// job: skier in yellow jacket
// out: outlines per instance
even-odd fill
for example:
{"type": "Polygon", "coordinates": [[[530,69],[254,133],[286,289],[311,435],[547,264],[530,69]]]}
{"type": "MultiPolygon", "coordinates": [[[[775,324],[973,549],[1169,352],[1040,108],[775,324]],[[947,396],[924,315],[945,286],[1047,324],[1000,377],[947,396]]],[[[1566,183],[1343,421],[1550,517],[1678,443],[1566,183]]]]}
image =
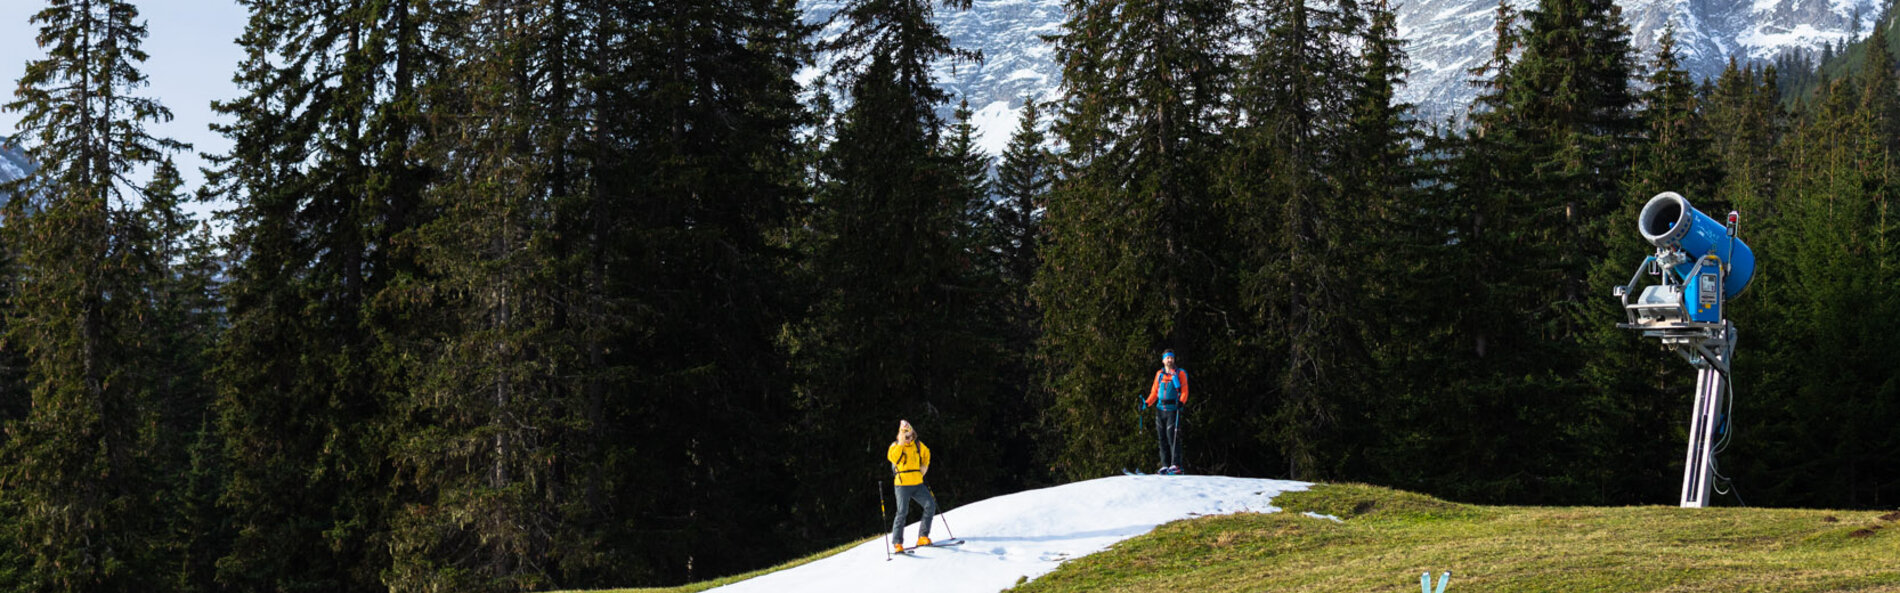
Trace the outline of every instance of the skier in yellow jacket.
{"type": "Polygon", "coordinates": [[[899,430],[896,439],[887,450],[887,458],[893,469],[896,504],[896,514],[893,522],[891,540],[896,552],[903,553],[903,530],[908,512],[908,505],[914,499],[920,503],[923,514],[916,546],[926,546],[932,544],[929,535],[937,504],[931,491],[924,481],[930,462],[930,449],[917,441],[915,429],[906,420],[900,420],[899,430]]]}

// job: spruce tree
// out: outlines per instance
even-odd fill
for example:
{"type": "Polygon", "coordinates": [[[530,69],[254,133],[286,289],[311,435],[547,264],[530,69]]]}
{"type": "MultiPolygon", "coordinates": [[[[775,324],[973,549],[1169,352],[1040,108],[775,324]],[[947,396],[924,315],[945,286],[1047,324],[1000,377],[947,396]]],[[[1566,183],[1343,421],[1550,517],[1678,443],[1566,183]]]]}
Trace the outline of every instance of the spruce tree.
{"type": "Polygon", "coordinates": [[[1603,240],[1625,200],[1622,181],[1628,169],[1630,141],[1635,132],[1628,33],[1616,6],[1606,0],[1547,0],[1525,13],[1521,53],[1498,85],[1495,109],[1485,115],[1480,147],[1460,158],[1481,160],[1464,165],[1492,181],[1464,188],[1477,205],[1467,258],[1478,266],[1468,280],[1483,287],[1470,320],[1483,342],[1462,390],[1485,423],[1502,427],[1466,444],[1475,458],[1459,488],[1473,488],[1487,499],[1572,500],[1601,492],[1582,475],[1568,470],[1565,460],[1601,455],[1608,445],[1598,417],[1611,412],[1578,382],[1579,337],[1607,322],[1587,302],[1607,298],[1603,289],[1591,289],[1588,273],[1609,255],[1603,240]]]}
{"type": "Polygon", "coordinates": [[[346,7],[274,0],[249,2],[250,21],[239,43],[247,53],[234,79],[242,96],[213,104],[231,122],[214,127],[232,141],[230,152],[214,156],[208,182],[214,195],[232,203],[226,249],[238,257],[221,292],[231,325],[218,344],[216,418],[229,471],[220,500],[236,535],[229,553],[218,561],[219,583],[241,589],[287,587],[360,591],[384,586],[391,551],[384,538],[402,490],[396,490],[389,443],[411,427],[392,423],[391,400],[407,390],[413,365],[404,345],[429,328],[402,319],[396,306],[418,266],[395,238],[426,220],[421,193],[432,175],[416,144],[430,132],[421,117],[423,90],[444,67],[435,35],[457,10],[455,3],[413,0],[346,7]]]}
{"type": "Polygon", "coordinates": [[[1327,444],[1335,473],[1385,483],[1416,479],[1411,436],[1427,423],[1437,394],[1428,378],[1438,375],[1433,365],[1450,349],[1437,322],[1463,295],[1463,288],[1446,280],[1455,214],[1445,199],[1452,195],[1436,177],[1431,155],[1444,153],[1442,138],[1428,137],[1413,118],[1412,106],[1397,99],[1408,72],[1408,57],[1396,32],[1396,15],[1383,0],[1366,7],[1368,24],[1351,83],[1350,121],[1338,165],[1345,239],[1341,255],[1355,264],[1344,267],[1352,308],[1346,322],[1366,350],[1351,360],[1356,369],[1342,394],[1353,397],[1341,403],[1335,440],[1327,444]]]}
{"type": "Polygon", "coordinates": [[[1251,314],[1267,338],[1255,358],[1275,361],[1271,367],[1241,373],[1242,377],[1262,373],[1268,423],[1260,427],[1285,459],[1285,476],[1312,479],[1330,472],[1321,459],[1327,432],[1337,430],[1338,413],[1355,388],[1338,381],[1349,375],[1341,370],[1360,364],[1364,347],[1352,325],[1357,308],[1350,249],[1370,238],[1358,220],[1366,204],[1348,204],[1347,185],[1363,185],[1343,157],[1378,158],[1352,144],[1365,138],[1354,137],[1355,99],[1362,85],[1359,66],[1349,43],[1363,39],[1366,24],[1354,3],[1315,3],[1293,0],[1254,2],[1243,6],[1263,20],[1251,39],[1253,53],[1244,59],[1235,96],[1235,146],[1222,173],[1235,238],[1243,254],[1238,265],[1239,307],[1251,314]]]}
{"type": "Polygon", "coordinates": [[[1500,470],[1523,465],[1514,458],[1526,451],[1521,443],[1548,435],[1519,419],[1524,380],[1544,375],[1549,363],[1531,326],[1536,295],[1555,280],[1524,275],[1524,268],[1548,261],[1538,249],[1542,242],[1520,202],[1527,187],[1530,151],[1519,112],[1511,105],[1525,33],[1519,13],[1502,1],[1495,10],[1494,45],[1487,61],[1469,71],[1479,92],[1468,113],[1470,128],[1439,141],[1441,156],[1434,166],[1445,182],[1431,188],[1436,208],[1427,211],[1446,233],[1429,285],[1450,287],[1452,298],[1423,317],[1433,354],[1424,355],[1418,367],[1432,371],[1413,375],[1415,396],[1394,407],[1402,440],[1416,445],[1395,447],[1385,464],[1396,482],[1459,499],[1507,500],[1522,494],[1528,482],[1520,472],[1500,470]],[[1459,460],[1425,472],[1417,468],[1440,458],[1459,460]],[[1442,414],[1445,409],[1462,410],[1458,415],[1442,414]]]}
{"type": "Polygon", "coordinates": [[[827,538],[845,535],[821,526],[845,524],[890,486],[889,464],[882,457],[900,418],[916,423],[925,444],[956,455],[939,455],[932,481],[940,497],[953,490],[964,501],[998,490],[1001,451],[987,446],[1004,429],[997,400],[998,384],[1020,377],[998,377],[992,301],[999,296],[976,263],[983,257],[970,213],[984,207],[970,150],[947,150],[937,109],[945,97],[929,77],[929,64],[958,56],[930,21],[930,3],[853,2],[844,10],[854,24],[841,43],[868,40],[875,45],[828,45],[860,70],[839,70],[850,82],[850,103],[835,124],[835,135],[821,156],[810,233],[799,241],[806,257],[803,271],[817,292],[809,313],[786,338],[794,369],[799,375],[800,439],[809,452],[796,462],[808,470],[806,483],[845,485],[848,495],[811,496],[813,516],[827,538]]]}
{"type": "Polygon", "coordinates": [[[993,212],[988,222],[994,271],[1001,295],[997,302],[997,333],[1003,349],[997,375],[1012,378],[1006,388],[999,390],[1000,404],[1016,430],[999,445],[1013,451],[1029,451],[1033,454],[1005,456],[1007,472],[1017,477],[1019,485],[1039,484],[1048,478],[1044,454],[1057,437],[1042,428],[1035,418],[1051,404],[1043,382],[1037,348],[1042,314],[1032,292],[1041,258],[1044,211],[1056,177],[1057,159],[1048,146],[1045,106],[1033,97],[1024,97],[1022,114],[996,169],[993,212]]]}
{"type": "MultiPolygon", "coordinates": [[[[1895,164],[1883,129],[1894,102],[1891,73],[1863,71],[1831,82],[1806,109],[1778,151],[1788,163],[1773,203],[1778,223],[1754,245],[1763,271],[1744,311],[1762,309],[1748,317],[1764,338],[1758,386],[1741,393],[1759,419],[1744,417],[1738,430],[1751,437],[1736,444],[1742,465],[1730,474],[1749,486],[1751,503],[1846,507],[1867,505],[1896,485],[1891,473],[1876,469],[1890,464],[1891,432],[1880,428],[1892,422],[1893,385],[1878,354],[1892,348],[1894,298],[1866,288],[1894,283],[1892,268],[1875,262],[1893,262],[1895,164]]],[[[1870,64],[1886,60],[1884,45],[1868,46],[1870,64]]]]}
{"type": "Polygon", "coordinates": [[[166,528],[173,514],[165,501],[176,494],[166,477],[176,470],[184,436],[166,416],[192,404],[170,379],[195,379],[170,363],[192,360],[193,352],[162,353],[154,349],[183,329],[150,322],[175,305],[167,288],[171,271],[161,239],[169,229],[155,224],[151,215],[176,220],[176,169],[160,163],[166,153],[189,147],[146,132],[146,124],[168,121],[172,114],[156,100],[135,94],[148,82],[138,65],[148,57],[140,47],[147,31],[134,4],[110,0],[53,0],[33,16],[46,57],[29,62],[8,110],[24,113],[18,126],[38,169],[0,190],[9,196],[2,233],[11,264],[6,324],[8,349],[22,353],[31,402],[25,417],[8,421],[5,448],[0,454],[0,506],[9,510],[5,546],[21,555],[20,587],[40,591],[143,591],[171,589],[179,555],[166,528]],[[126,181],[142,166],[158,165],[158,176],[149,187],[126,181]]]}
{"type": "Polygon", "coordinates": [[[797,101],[793,75],[808,56],[796,5],[778,0],[725,0],[677,4],[616,1],[587,43],[603,75],[585,81],[590,110],[602,118],[599,136],[585,140],[585,208],[572,226],[571,252],[589,296],[584,307],[574,304],[568,323],[585,332],[584,424],[588,438],[578,454],[591,460],[573,486],[595,511],[575,519],[600,534],[601,548],[565,545],[562,563],[599,565],[565,572],[563,583],[620,586],[629,571],[654,584],[669,584],[740,572],[813,552],[831,540],[795,536],[843,529],[833,518],[794,512],[841,495],[832,482],[824,488],[788,487],[814,483],[795,462],[822,455],[832,465],[847,453],[794,442],[795,384],[777,340],[803,310],[787,271],[797,260],[789,230],[812,205],[800,167],[809,160],[796,131],[811,121],[797,101]],[[630,43],[615,46],[623,32],[630,43]]]}
{"type": "MultiPolygon", "coordinates": [[[[1019,293],[1017,301],[1027,308],[1034,308],[1028,300],[1028,291],[1037,267],[1043,212],[1056,175],[1056,159],[1048,148],[1042,104],[1031,97],[1025,97],[1022,115],[997,168],[995,190],[999,203],[996,210],[995,223],[1003,240],[1002,275],[1006,284],[1019,293]]],[[[1026,328],[1036,323],[1035,319],[1024,319],[1010,325],[1026,328]]]]}
{"type": "MultiPolygon", "coordinates": [[[[1232,345],[1247,313],[1236,310],[1221,275],[1228,253],[1210,185],[1223,140],[1218,133],[1223,102],[1232,94],[1230,42],[1232,3],[1225,0],[1066,2],[1070,18],[1056,38],[1056,56],[1063,68],[1063,95],[1056,134],[1064,148],[1062,174],[1049,198],[1036,298],[1043,311],[1043,345],[1054,398],[1047,420],[1062,436],[1057,471],[1076,479],[1154,460],[1155,436],[1137,431],[1137,406],[1164,349],[1175,349],[1186,369],[1245,368],[1251,354],[1232,345]]],[[[1263,399],[1247,393],[1248,377],[1222,373],[1196,372],[1190,396],[1214,405],[1192,417],[1232,423],[1184,426],[1190,463],[1258,450],[1244,439],[1259,430],[1245,424],[1265,409],[1263,399]],[[1242,435],[1236,439],[1200,439],[1198,435],[1242,435]]],[[[1210,467],[1205,470],[1266,473],[1268,464],[1255,460],[1244,466],[1210,467]]]]}
{"type": "MultiPolygon", "coordinates": [[[[1711,199],[1717,174],[1711,152],[1709,132],[1701,114],[1703,109],[1694,84],[1676,52],[1675,29],[1672,25],[1664,30],[1649,70],[1644,91],[1639,95],[1637,116],[1642,133],[1641,140],[1633,144],[1634,164],[1628,182],[1628,195],[1642,199],[1663,191],[1673,191],[1714,208],[1720,203],[1711,199]]],[[[1633,217],[1639,199],[1626,200],[1617,213],[1625,221],[1633,217]]]]}
{"type": "Polygon", "coordinates": [[[1731,59],[1702,105],[1710,143],[1709,150],[1719,174],[1715,199],[1732,205],[1746,217],[1750,236],[1759,236],[1769,230],[1776,219],[1773,197],[1779,172],[1783,167],[1776,147],[1787,124],[1780,102],[1776,71],[1772,68],[1741,67],[1731,59]]]}
{"type": "Polygon", "coordinates": [[[792,129],[802,120],[790,76],[801,55],[796,16],[784,3],[752,0],[673,6],[547,0],[479,4],[444,42],[453,63],[427,97],[444,128],[423,147],[442,176],[426,193],[425,209],[440,215],[397,241],[415,250],[422,271],[403,296],[403,310],[429,330],[415,345],[417,383],[397,411],[419,429],[393,448],[402,483],[419,494],[392,525],[392,578],[403,587],[490,590],[673,583],[730,574],[807,552],[815,543],[787,537],[740,547],[731,543],[760,533],[801,527],[786,512],[805,492],[787,496],[786,433],[776,423],[791,413],[784,370],[772,340],[789,315],[784,224],[800,194],[794,168],[800,157],[792,129]]]}
{"type": "Polygon", "coordinates": [[[420,270],[402,290],[404,319],[425,329],[411,350],[414,381],[392,407],[408,428],[390,448],[401,485],[418,493],[390,523],[391,564],[386,577],[392,588],[409,590],[520,591],[552,586],[556,544],[573,523],[562,513],[579,506],[566,495],[566,471],[587,461],[574,453],[581,417],[580,386],[567,379],[588,372],[577,361],[585,337],[564,323],[559,303],[585,300],[558,290],[574,284],[558,254],[568,233],[554,225],[574,217],[578,153],[569,139],[579,136],[576,87],[581,59],[565,48],[579,45],[581,22],[605,20],[565,2],[492,2],[474,6],[463,20],[449,22],[442,50],[455,66],[440,73],[443,84],[431,85],[428,103],[448,128],[423,146],[439,176],[424,193],[424,208],[436,215],[396,241],[412,249],[420,270]]]}
{"type": "Polygon", "coordinates": [[[217,278],[224,266],[209,223],[196,220],[184,213],[182,204],[193,196],[182,191],[183,181],[174,162],[169,157],[156,166],[151,180],[143,190],[143,202],[136,214],[141,223],[134,225],[141,248],[135,261],[150,290],[150,307],[142,323],[157,333],[145,346],[145,354],[157,362],[136,380],[151,386],[164,432],[176,440],[161,447],[164,467],[172,468],[166,480],[167,532],[160,545],[173,564],[163,576],[179,591],[217,590],[215,562],[229,546],[229,524],[216,506],[224,473],[211,411],[210,352],[223,329],[224,319],[217,298],[217,278]]]}

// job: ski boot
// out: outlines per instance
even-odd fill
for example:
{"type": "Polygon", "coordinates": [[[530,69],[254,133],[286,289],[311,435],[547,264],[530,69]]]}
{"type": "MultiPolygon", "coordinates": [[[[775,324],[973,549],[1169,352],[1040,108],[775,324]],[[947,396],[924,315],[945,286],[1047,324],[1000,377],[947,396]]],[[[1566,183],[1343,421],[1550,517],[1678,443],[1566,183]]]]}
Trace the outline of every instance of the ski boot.
{"type": "Polygon", "coordinates": [[[926,536],[919,536],[918,541],[917,539],[916,547],[924,547],[932,545],[932,540],[926,536]]]}

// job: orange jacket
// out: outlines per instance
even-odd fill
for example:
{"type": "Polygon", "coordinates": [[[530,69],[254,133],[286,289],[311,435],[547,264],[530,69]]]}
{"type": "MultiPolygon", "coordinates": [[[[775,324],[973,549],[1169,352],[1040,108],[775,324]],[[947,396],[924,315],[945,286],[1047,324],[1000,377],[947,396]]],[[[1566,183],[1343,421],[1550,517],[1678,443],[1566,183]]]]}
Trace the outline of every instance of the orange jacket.
{"type": "MultiPolygon", "coordinates": [[[[1156,406],[1164,392],[1172,393],[1178,391],[1178,403],[1186,403],[1189,395],[1189,388],[1187,374],[1184,369],[1178,368],[1171,372],[1164,368],[1157,371],[1151,390],[1145,401],[1150,406],[1156,406]]],[[[1162,403],[1162,409],[1174,409],[1175,406],[1162,403]]]]}

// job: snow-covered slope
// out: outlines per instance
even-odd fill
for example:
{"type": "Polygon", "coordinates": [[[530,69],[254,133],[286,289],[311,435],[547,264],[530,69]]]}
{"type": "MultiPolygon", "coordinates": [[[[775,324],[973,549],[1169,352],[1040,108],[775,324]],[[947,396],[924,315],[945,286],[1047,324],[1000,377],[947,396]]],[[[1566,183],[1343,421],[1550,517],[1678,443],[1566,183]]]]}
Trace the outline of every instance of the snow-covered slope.
{"type": "MultiPolygon", "coordinates": [[[[1617,0],[1639,53],[1638,62],[1647,63],[1666,23],[1674,22],[1685,64],[1697,79],[1716,76],[1730,57],[1765,60],[1791,49],[1811,50],[1865,34],[1882,5],[1878,0],[1617,0]]],[[[937,5],[937,19],[955,46],[982,51],[986,59],[983,64],[944,65],[937,70],[943,85],[972,104],[982,136],[981,146],[999,155],[1014,127],[1024,96],[1054,99],[1061,75],[1052,47],[1039,36],[1058,33],[1066,16],[1062,0],[975,0],[970,11],[950,10],[937,5]]],[[[1467,83],[1467,69],[1482,63],[1493,44],[1494,11],[1498,0],[1390,0],[1398,15],[1399,34],[1408,40],[1412,74],[1401,98],[1418,106],[1422,119],[1435,120],[1461,113],[1476,92],[1467,83]]],[[[822,22],[846,0],[799,0],[809,21],[822,22]]],[[[1508,0],[1519,10],[1536,6],[1536,0],[1508,0]]]]}
{"type": "MultiPolygon", "coordinates": [[[[1148,532],[1160,524],[1184,518],[1242,512],[1278,512],[1269,502],[1280,493],[1307,489],[1311,484],[1290,481],[1202,476],[1125,476],[1099,479],[1006,495],[966,505],[940,515],[931,536],[944,540],[953,533],[967,542],[960,546],[920,548],[913,557],[886,558],[887,535],[825,559],[712,590],[722,593],[825,593],[902,591],[909,593],[995,592],[1013,586],[1020,577],[1033,579],[1054,570],[1063,561],[1100,551],[1118,542],[1148,532]]],[[[917,526],[914,522],[905,530],[907,540],[915,541],[917,526]]]]}

